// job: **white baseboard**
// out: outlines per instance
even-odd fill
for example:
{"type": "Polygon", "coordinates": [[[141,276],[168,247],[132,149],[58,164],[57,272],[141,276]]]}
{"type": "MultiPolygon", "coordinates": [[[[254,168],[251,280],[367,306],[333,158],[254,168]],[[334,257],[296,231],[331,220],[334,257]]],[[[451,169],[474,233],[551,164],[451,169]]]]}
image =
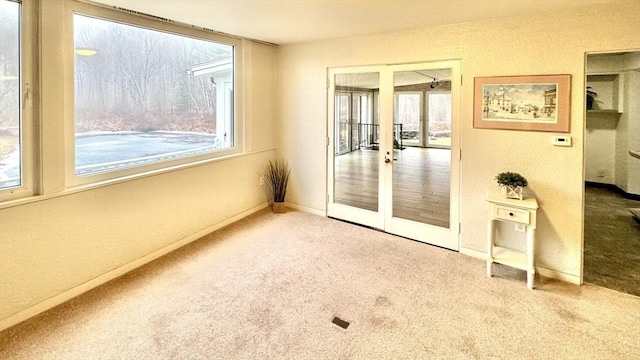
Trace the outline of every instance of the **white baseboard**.
{"type": "Polygon", "coordinates": [[[211,226],[172,244],[131,262],[110,271],[46,300],[10,316],[0,321],[0,331],[10,327],[37,315],[82,294],[131,271],[175,250],[219,229],[250,215],[267,207],[268,203],[266,202],[234,216],[215,225],[211,226]]]}
{"type": "Polygon", "coordinates": [[[487,253],[485,252],[480,251],[472,249],[461,247],[460,246],[459,252],[462,254],[476,258],[487,261],[487,253]]]}
{"type": "Polygon", "coordinates": [[[325,217],[326,216],[326,212],[324,210],[320,210],[308,207],[293,203],[286,203],[286,206],[291,208],[316,215],[325,217]]]}
{"type": "MultiPolygon", "coordinates": [[[[564,273],[556,270],[550,269],[544,267],[536,266],[535,269],[536,273],[544,277],[560,280],[566,282],[573,284],[581,285],[580,276],[573,275],[564,273]]],[[[460,247],[459,253],[486,261],[488,253],[476,250],[460,247]]]]}
{"type": "Polygon", "coordinates": [[[573,284],[577,285],[581,285],[580,276],[565,273],[555,270],[537,266],[536,269],[536,273],[540,275],[545,277],[559,280],[573,284]]]}

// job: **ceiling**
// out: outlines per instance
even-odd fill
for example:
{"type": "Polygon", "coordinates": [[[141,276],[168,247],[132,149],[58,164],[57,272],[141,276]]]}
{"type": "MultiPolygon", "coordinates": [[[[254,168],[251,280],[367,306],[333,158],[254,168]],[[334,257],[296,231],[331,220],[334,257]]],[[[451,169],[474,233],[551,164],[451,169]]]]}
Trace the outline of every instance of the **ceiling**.
{"type": "Polygon", "coordinates": [[[116,6],[218,31],[276,44],[286,44],[393,31],[437,25],[449,24],[543,12],[550,12],[598,4],[612,3],[620,0],[152,0],[89,0],[107,5],[116,6]]]}

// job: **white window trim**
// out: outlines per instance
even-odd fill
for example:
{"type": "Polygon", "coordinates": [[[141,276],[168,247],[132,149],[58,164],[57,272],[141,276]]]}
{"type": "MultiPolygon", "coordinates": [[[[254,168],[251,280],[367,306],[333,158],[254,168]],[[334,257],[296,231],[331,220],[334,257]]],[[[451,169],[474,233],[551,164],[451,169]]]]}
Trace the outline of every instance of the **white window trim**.
{"type": "Polygon", "coordinates": [[[35,191],[36,161],[35,154],[36,134],[35,119],[38,115],[36,106],[38,93],[37,68],[35,59],[37,58],[37,42],[35,41],[37,32],[37,9],[36,2],[32,0],[21,0],[20,27],[20,65],[20,69],[21,119],[20,144],[21,178],[21,185],[19,186],[0,190],[0,201],[8,201],[33,195],[35,191]]]}
{"type": "Polygon", "coordinates": [[[70,0],[54,1],[22,0],[22,69],[23,117],[22,141],[23,161],[23,186],[0,190],[0,209],[39,201],[164,173],[236,158],[253,154],[244,114],[245,101],[244,82],[247,61],[245,51],[251,51],[251,45],[244,49],[247,40],[180,23],[172,23],[117,11],[105,6],[70,0]],[[165,162],[129,169],[131,173],[121,172],[111,172],[101,179],[97,177],[84,177],[86,181],[78,182],[75,175],[74,112],[73,87],[73,34],[72,21],[74,11],[85,14],[145,27],[156,28],[162,31],[213,41],[234,46],[234,110],[235,114],[234,147],[198,157],[183,158],[173,162],[165,162]]]}
{"type": "MultiPolygon", "coordinates": [[[[64,173],[54,170],[50,174],[65,177],[53,182],[58,184],[63,183],[66,190],[87,185],[141,177],[165,171],[172,171],[183,166],[196,165],[237,154],[241,154],[244,150],[243,136],[244,132],[243,102],[243,84],[242,39],[228,37],[198,29],[166,22],[146,17],[134,15],[91,4],[67,0],[63,16],[62,39],[64,74],[64,113],[62,117],[64,130],[64,158],[57,164],[64,163],[64,173]],[[75,141],[74,92],[73,13],[90,16],[179,35],[211,41],[233,46],[235,68],[234,75],[234,147],[209,153],[112,171],[83,176],[75,176],[75,141]]],[[[53,185],[54,189],[60,187],[53,185]]]]}

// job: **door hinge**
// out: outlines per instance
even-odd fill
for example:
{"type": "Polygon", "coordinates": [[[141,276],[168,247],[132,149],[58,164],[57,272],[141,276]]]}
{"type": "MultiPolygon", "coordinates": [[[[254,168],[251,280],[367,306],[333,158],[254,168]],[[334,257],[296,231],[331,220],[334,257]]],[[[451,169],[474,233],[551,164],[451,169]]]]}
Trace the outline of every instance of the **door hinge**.
{"type": "Polygon", "coordinates": [[[328,147],[330,144],[330,138],[328,137],[326,137],[326,146],[328,147]]]}
{"type": "Polygon", "coordinates": [[[460,78],[460,86],[464,85],[463,84],[463,76],[461,73],[460,78]]]}
{"type": "Polygon", "coordinates": [[[459,149],[459,160],[463,159],[462,158],[462,149],[459,149]]]}

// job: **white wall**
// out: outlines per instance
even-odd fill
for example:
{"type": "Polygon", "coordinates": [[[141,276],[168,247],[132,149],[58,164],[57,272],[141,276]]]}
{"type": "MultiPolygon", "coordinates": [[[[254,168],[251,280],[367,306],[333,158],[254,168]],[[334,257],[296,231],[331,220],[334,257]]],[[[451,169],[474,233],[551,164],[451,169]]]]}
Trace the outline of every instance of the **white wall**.
{"type": "Polygon", "coordinates": [[[632,70],[625,71],[625,98],[626,98],[624,111],[625,116],[620,120],[626,122],[626,141],[618,141],[618,147],[616,155],[616,168],[624,168],[625,177],[621,174],[620,179],[617,179],[619,186],[626,192],[631,194],[640,195],[640,159],[629,156],[629,150],[636,151],[640,151],[640,66],[632,70]]]}
{"type": "Polygon", "coordinates": [[[585,181],[607,184],[615,184],[616,174],[616,131],[620,116],[619,114],[601,113],[588,113],[586,117],[585,164],[585,181]]]}
{"type": "MultiPolygon", "coordinates": [[[[263,188],[259,186],[259,178],[268,160],[275,157],[275,139],[274,102],[276,48],[245,41],[243,59],[245,66],[244,105],[247,154],[241,156],[189,168],[61,196],[55,196],[29,203],[0,209],[0,330],[36,314],[136,267],[201,236],[223,224],[266,206],[267,197],[263,188]]],[[[50,71],[59,71],[49,65],[45,64],[50,71]]],[[[42,98],[57,96],[45,93],[42,98]]]]}
{"type": "Polygon", "coordinates": [[[537,196],[541,207],[538,222],[537,266],[571,281],[579,281],[581,276],[583,192],[584,89],[584,56],[587,51],[640,48],[640,3],[634,0],[626,0],[615,4],[589,7],[565,12],[481,21],[375,35],[282,46],[278,48],[278,92],[279,153],[288,159],[293,169],[289,201],[320,211],[325,211],[326,181],[326,73],[328,67],[374,64],[401,63],[448,59],[462,59],[464,82],[462,100],[461,144],[463,153],[461,165],[461,194],[462,248],[483,252],[486,248],[486,206],[484,198],[486,189],[497,186],[492,178],[501,171],[508,170],[520,172],[530,180],[529,190],[537,196]],[[551,133],[473,129],[473,78],[477,76],[526,75],[533,74],[572,74],[571,133],[574,145],[568,148],[551,146],[551,133]]]}

